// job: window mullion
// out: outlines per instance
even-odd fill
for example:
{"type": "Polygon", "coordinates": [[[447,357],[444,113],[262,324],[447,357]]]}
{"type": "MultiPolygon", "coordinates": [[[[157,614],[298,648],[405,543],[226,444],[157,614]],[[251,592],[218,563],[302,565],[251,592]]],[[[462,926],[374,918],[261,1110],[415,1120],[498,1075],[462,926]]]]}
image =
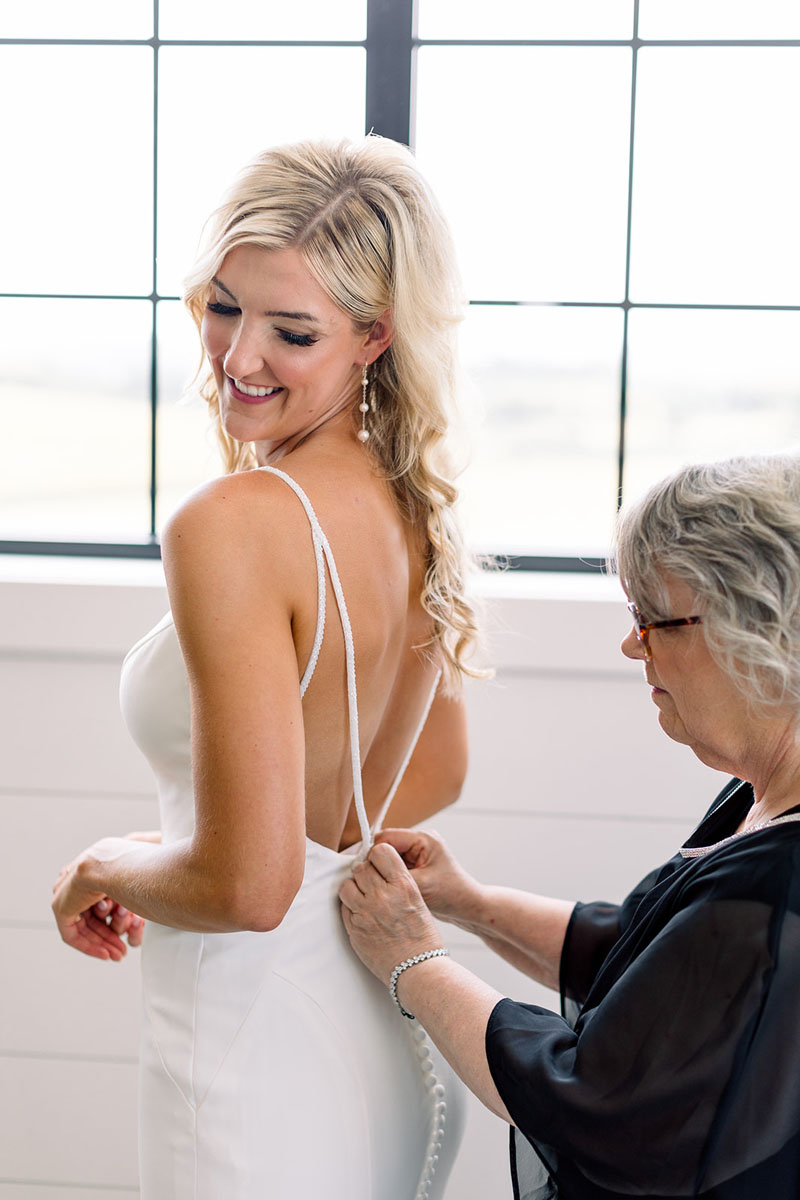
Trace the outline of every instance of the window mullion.
{"type": "Polygon", "coordinates": [[[413,102],[414,0],[367,0],[366,77],[365,132],[373,132],[406,144],[411,143],[413,102]]]}

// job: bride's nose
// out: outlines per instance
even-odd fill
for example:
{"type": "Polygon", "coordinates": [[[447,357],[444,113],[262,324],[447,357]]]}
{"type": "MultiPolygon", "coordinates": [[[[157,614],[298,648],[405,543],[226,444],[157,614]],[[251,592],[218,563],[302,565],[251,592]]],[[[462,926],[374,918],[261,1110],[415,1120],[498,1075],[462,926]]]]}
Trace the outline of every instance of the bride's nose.
{"type": "Polygon", "coordinates": [[[245,324],[241,323],[237,327],[232,336],[231,343],[223,358],[223,365],[228,377],[243,380],[263,370],[265,362],[260,341],[255,332],[249,329],[245,324]]]}

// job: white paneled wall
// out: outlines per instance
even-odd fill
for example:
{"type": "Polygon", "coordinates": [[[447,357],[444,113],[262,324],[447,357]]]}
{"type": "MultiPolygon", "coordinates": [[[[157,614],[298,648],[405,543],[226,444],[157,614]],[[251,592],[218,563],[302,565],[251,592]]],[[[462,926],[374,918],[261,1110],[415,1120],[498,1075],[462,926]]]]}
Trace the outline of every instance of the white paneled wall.
{"type": "MultiPolygon", "coordinates": [[[[0,1200],[128,1200],[137,1193],[135,1111],[139,968],[133,951],[122,965],[92,961],[61,946],[51,920],[47,899],[58,868],[96,837],[157,824],[149,771],[128,740],[117,709],[118,672],[125,649],[164,613],[165,599],[159,565],[8,558],[0,562],[0,801],[3,834],[0,853],[0,1200]]],[[[468,782],[460,803],[433,821],[470,871],[485,879],[570,898],[620,898],[648,869],[671,853],[723,781],[662,735],[638,668],[622,659],[617,648],[627,617],[616,583],[604,579],[506,576],[485,581],[491,657],[498,669],[494,681],[469,687],[472,757],[468,782]]],[[[475,1102],[447,1200],[494,1200],[510,1194],[506,1158],[507,1129],[475,1102]]],[[[519,999],[554,1005],[555,997],[519,975],[463,932],[446,931],[453,954],[504,993],[519,999]]]]}

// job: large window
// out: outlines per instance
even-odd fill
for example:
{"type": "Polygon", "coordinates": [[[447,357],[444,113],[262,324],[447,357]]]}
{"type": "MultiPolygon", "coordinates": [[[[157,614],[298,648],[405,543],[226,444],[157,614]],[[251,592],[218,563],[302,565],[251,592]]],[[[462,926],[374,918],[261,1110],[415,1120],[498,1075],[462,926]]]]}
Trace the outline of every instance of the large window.
{"type": "Polygon", "coordinates": [[[218,469],[200,403],[180,399],[199,359],[195,333],[177,298],[203,220],[240,164],[268,144],[302,137],[356,135],[368,129],[411,142],[452,221],[470,303],[462,338],[471,452],[463,483],[465,517],[475,549],[509,553],[526,566],[578,565],[606,550],[617,501],[688,459],[800,446],[800,235],[796,213],[800,173],[794,148],[800,99],[800,6],[787,0],[390,0],[313,0],[300,8],[273,0],[71,0],[30,0],[3,17],[0,59],[6,185],[1,195],[0,536],[3,549],[157,554],[157,531],[182,494],[218,469]]]}

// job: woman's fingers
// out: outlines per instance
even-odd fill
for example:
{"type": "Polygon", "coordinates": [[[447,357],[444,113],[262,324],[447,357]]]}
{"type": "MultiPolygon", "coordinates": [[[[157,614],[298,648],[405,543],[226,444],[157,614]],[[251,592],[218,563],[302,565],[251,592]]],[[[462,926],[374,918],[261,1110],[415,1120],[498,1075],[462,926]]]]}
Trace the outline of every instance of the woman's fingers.
{"type": "Polygon", "coordinates": [[[155,844],[160,844],[162,840],[161,830],[154,830],[152,831],[132,831],[124,836],[129,840],[133,840],[147,842],[155,844]]]}
{"type": "Polygon", "coordinates": [[[68,924],[58,924],[63,941],[73,948],[93,957],[119,962],[126,955],[126,947],[119,937],[97,918],[89,912],[83,914],[76,920],[68,924]]]}
{"type": "Polygon", "coordinates": [[[111,912],[108,924],[111,929],[120,936],[126,933],[130,925],[133,915],[125,907],[116,904],[111,912]]]}
{"type": "Polygon", "coordinates": [[[127,937],[128,945],[132,947],[137,947],[141,945],[143,938],[145,923],[144,919],[132,914],[130,924],[127,930],[127,937]]]}
{"type": "Polygon", "coordinates": [[[142,941],[145,923],[143,919],[122,906],[115,903],[109,897],[105,897],[92,906],[91,913],[121,938],[127,936],[128,946],[139,946],[142,941]]]}
{"type": "Polygon", "coordinates": [[[426,865],[429,860],[436,841],[432,835],[423,831],[404,829],[385,829],[376,834],[375,844],[387,844],[392,846],[410,869],[426,865]]]}
{"type": "Polygon", "coordinates": [[[95,940],[101,943],[110,949],[119,952],[123,957],[126,952],[126,947],[121,937],[104,921],[96,917],[92,912],[88,911],[82,915],[81,919],[88,934],[95,940]]]}
{"type": "Polygon", "coordinates": [[[370,865],[384,880],[391,883],[408,876],[408,870],[398,850],[392,845],[387,842],[382,842],[374,844],[369,853],[366,865],[370,865]]]}
{"type": "Polygon", "coordinates": [[[364,895],[358,887],[354,879],[352,877],[345,880],[340,887],[338,894],[340,901],[349,914],[353,911],[360,907],[363,901],[364,895]]]}

